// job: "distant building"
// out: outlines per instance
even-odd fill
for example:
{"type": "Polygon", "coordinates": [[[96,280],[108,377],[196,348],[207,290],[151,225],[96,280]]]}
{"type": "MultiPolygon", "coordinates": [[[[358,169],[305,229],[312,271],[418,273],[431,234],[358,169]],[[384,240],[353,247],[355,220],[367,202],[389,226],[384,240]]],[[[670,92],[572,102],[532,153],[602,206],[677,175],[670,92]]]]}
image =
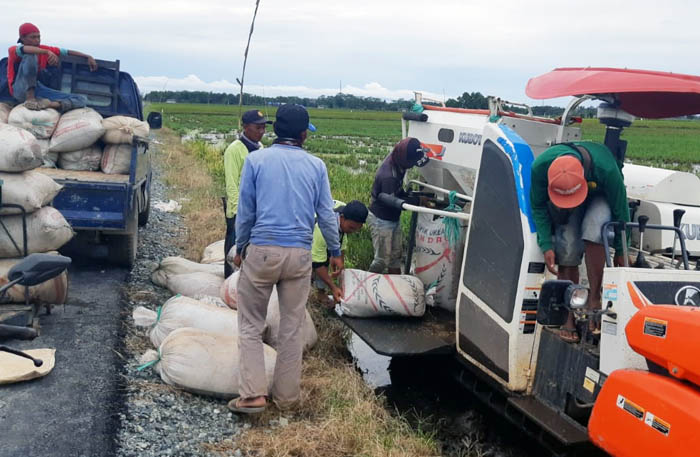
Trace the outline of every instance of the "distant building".
{"type": "Polygon", "coordinates": [[[165,101],[167,102],[165,103],[171,104],[175,104],[178,102],[174,99],[169,99],[165,101]]]}

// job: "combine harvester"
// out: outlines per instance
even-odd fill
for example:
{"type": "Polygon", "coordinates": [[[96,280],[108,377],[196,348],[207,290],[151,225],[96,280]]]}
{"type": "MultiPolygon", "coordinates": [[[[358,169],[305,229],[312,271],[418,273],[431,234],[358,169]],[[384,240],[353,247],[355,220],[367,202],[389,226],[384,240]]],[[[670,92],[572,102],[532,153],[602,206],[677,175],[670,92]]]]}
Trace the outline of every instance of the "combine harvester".
{"type": "MultiPolygon", "coordinates": [[[[452,313],[434,308],[421,319],[373,319],[341,318],[378,353],[394,357],[453,354],[455,377],[485,403],[558,455],[589,455],[593,443],[614,456],[687,456],[700,454],[700,358],[694,352],[700,345],[700,271],[689,262],[689,254],[700,255],[700,179],[692,174],[625,164],[624,171],[633,218],[631,224],[609,223],[603,233],[620,230],[633,235],[632,255],[638,255],[635,264],[614,268],[609,257],[603,280],[603,310],[593,317],[583,310],[588,291],[567,281],[547,280],[529,202],[530,168],[534,158],[551,145],[581,139],[580,120],[570,115],[584,101],[599,100],[598,119],[606,126],[605,143],[620,161],[624,159],[627,144],[619,135],[637,118],[665,118],[700,113],[700,78],[667,73],[601,68],[569,68],[556,70],[530,80],[525,93],[534,99],[575,96],[558,120],[506,112],[507,103],[491,97],[489,110],[456,109],[423,104],[418,93],[416,101],[424,111],[404,113],[403,135],[415,137],[431,149],[429,164],[421,168],[420,191],[435,191],[437,208],[446,208],[450,191],[456,191],[464,210],[457,217],[468,222],[456,262],[461,266],[452,313]],[[574,310],[582,337],[579,344],[564,343],[553,330],[565,322],[569,310],[574,310]],[[589,319],[602,320],[602,333],[599,341],[586,335],[589,319]]],[[[432,211],[399,202],[395,203],[414,212],[407,268],[415,247],[417,213],[432,211]]]]}

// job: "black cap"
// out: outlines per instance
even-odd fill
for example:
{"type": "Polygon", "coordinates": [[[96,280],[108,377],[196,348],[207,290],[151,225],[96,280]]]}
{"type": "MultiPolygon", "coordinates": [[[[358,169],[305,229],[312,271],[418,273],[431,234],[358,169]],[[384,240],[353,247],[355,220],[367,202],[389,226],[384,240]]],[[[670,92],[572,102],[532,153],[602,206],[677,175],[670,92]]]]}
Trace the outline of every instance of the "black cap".
{"type": "Polygon", "coordinates": [[[272,124],[272,121],[266,119],[262,112],[258,110],[250,110],[245,112],[242,116],[241,120],[242,124],[272,124]]]}
{"type": "Polygon", "coordinates": [[[276,113],[276,119],[274,123],[274,131],[277,136],[281,138],[298,138],[301,133],[306,130],[316,131],[316,129],[309,121],[309,116],[307,110],[302,105],[294,104],[286,104],[279,107],[276,113]]]}
{"type": "Polygon", "coordinates": [[[353,200],[345,205],[340,212],[344,217],[346,219],[361,223],[365,223],[368,215],[368,210],[366,206],[361,202],[357,200],[353,200]]]}
{"type": "Polygon", "coordinates": [[[421,144],[419,140],[412,138],[409,142],[407,146],[406,157],[407,162],[411,164],[410,166],[416,166],[421,167],[425,166],[428,162],[428,155],[429,149],[425,147],[421,144]]]}

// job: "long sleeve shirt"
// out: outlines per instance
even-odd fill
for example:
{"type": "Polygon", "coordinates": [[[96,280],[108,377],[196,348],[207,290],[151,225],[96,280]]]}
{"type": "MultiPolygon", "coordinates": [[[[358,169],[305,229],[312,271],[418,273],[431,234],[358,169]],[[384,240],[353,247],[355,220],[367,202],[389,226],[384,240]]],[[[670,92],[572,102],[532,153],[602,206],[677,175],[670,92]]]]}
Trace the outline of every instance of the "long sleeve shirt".
{"type": "Polygon", "coordinates": [[[244,163],[240,186],[238,209],[236,220],[237,252],[241,252],[246,244],[298,247],[311,250],[315,217],[332,256],[340,256],[340,244],[336,214],[333,210],[333,202],[326,167],[322,160],[309,154],[303,148],[280,144],[276,144],[248,156],[244,163]]]}
{"type": "Polygon", "coordinates": [[[224,170],[226,194],[226,217],[231,218],[235,216],[238,209],[239,191],[241,175],[244,162],[249,153],[261,148],[261,144],[250,141],[245,135],[241,135],[241,137],[229,145],[224,153],[224,170]]]}
{"type": "Polygon", "coordinates": [[[404,199],[407,203],[417,205],[419,204],[419,197],[409,197],[403,188],[403,181],[406,171],[397,166],[392,159],[392,155],[388,155],[378,169],[376,173],[371,192],[372,199],[371,204],[369,209],[377,218],[390,221],[399,221],[402,210],[386,205],[378,200],[379,193],[384,193],[404,199]]]}
{"type": "MultiPolygon", "coordinates": [[[[589,190],[587,199],[603,194],[611,210],[611,221],[630,222],[630,217],[626,191],[620,166],[608,148],[604,145],[592,142],[575,142],[574,144],[584,147],[589,153],[591,157],[591,164],[589,172],[586,176],[589,190]]],[[[566,145],[556,145],[546,150],[536,158],[531,167],[531,187],[530,196],[533,215],[536,227],[538,244],[544,253],[552,248],[552,227],[553,223],[549,211],[548,181],[547,174],[550,165],[558,157],[564,155],[572,155],[582,160],[579,152],[566,145]]],[[[617,255],[622,255],[622,239],[621,235],[616,235],[614,245],[617,255]]]]}

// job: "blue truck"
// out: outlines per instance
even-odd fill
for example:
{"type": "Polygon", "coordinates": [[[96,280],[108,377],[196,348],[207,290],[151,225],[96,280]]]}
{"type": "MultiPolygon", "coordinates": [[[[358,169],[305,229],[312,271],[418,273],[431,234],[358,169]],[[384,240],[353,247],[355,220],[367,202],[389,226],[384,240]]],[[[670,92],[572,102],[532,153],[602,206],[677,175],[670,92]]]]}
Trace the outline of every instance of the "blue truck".
{"type": "MultiPolygon", "coordinates": [[[[107,243],[110,261],[130,268],[134,264],[138,245],[138,227],[147,224],[150,207],[150,187],[152,178],[151,161],[151,152],[148,139],[135,137],[132,146],[129,174],[106,174],[100,171],[77,171],[54,168],[43,168],[37,169],[61,184],[63,188],[53,201],[53,206],[59,210],[75,231],[88,233],[99,243],[107,243]]],[[[138,88],[132,77],[127,73],[120,71],[119,62],[98,60],[98,71],[90,72],[85,59],[68,56],[62,58],[59,66],[50,68],[41,81],[48,86],[65,92],[83,94],[88,98],[88,105],[106,118],[115,115],[130,116],[143,121],[143,106],[138,88]]],[[[160,128],[161,120],[159,113],[151,113],[148,120],[151,129],[160,128]]],[[[0,75],[6,75],[7,58],[0,60],[0,75]]],[[[0,90],[0,101],[10,95],[0,90]]]]}

